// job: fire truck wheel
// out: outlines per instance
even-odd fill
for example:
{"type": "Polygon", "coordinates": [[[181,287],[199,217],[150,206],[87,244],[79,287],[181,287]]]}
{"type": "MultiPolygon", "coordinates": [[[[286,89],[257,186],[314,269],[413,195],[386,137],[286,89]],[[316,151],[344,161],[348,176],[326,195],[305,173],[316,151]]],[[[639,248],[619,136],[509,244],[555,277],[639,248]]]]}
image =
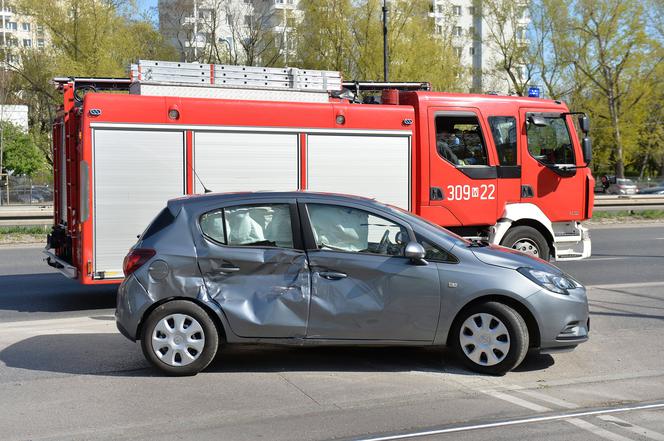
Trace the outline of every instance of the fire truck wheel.
{"type": "Polygon", "coordinates": [[[541,233],[534,228],[527,226],[516,226],[508,230],[501,242],[501,245],[518,250],[527,254],[533,255],[547,261],[550,259],[550,249],[547,241],[541,233]]]}
{"type": "Polygon", "coordinates": [[[209,365],[215,356],[217,351],[219,340],[218,331],[211,317],[201,307],[190,301],[174,300],[161,305],[152,311],[142,327],[141,338],[141,346],[146,359],[163,372],[173,376],[182,376],[195,375],[209,365]]]}
{"type": "Polygon", "coordinates": [[[451,330],[452,347],[459,359],[470,369],[480,373],[492,375],[503,375],[518,366],[525,358],[529,345],[529,335],[526,323],[518,312],[504,304],[497,302],[486,302],[468,308],[457,317],[451,330]]]}

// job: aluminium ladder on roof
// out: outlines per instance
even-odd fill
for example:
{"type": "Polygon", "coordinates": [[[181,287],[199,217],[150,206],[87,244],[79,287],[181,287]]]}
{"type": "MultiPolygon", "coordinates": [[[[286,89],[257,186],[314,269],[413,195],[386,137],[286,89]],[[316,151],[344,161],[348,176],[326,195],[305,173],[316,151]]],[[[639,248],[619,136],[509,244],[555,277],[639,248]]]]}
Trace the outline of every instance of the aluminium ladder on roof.
{"type": "Polygon", "coordinates": [[[312,70],[292,68],[272,68],[262,67],[171,62],[147,60],[139,60],[138,64],[131,65],[131,81],[130,93],[145,95],[176,96],[211,98],[312,102],[328,102],[330,92],[339,92],[342,88],[341,73],[334,71],[312,70]]]}

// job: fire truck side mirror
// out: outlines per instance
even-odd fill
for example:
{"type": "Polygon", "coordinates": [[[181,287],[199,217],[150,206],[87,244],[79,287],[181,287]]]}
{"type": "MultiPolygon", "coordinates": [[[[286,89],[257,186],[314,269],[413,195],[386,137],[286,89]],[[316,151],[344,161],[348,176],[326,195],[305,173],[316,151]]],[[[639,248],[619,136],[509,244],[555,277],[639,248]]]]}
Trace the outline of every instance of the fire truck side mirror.
{"type": "Polygon", "coordinates": [[[578,119],[579,127],[585,134],[589,133],[590,129],[590,121],[588,116],[586,115],[580,115],[578,119]]]}
{"type": "Polygon", "coordinates": [[[582,140],[582,151],[584,160],[586,165],[590,164],[590,163],[592,159],[592,143],[590,138],[586,137],[585,136],[582,140]]]}
{"type": "Polygon", "coordinates": [[[528,121],[532,124],[536,126],[547,126],[548,124],[546,118],[543,117],[538,115],[531,115],[528,117],[528,121]]]}

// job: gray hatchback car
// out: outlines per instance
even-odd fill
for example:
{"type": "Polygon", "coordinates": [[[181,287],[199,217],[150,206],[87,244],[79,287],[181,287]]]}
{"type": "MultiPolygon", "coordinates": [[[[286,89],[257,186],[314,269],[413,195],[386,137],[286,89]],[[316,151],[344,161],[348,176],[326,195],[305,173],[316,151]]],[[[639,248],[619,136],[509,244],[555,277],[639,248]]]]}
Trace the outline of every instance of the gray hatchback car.
{"type": "Polygon", "coordinates": [[[530,348],[546,352],[570,350],[588,339],[589,320],[586,288],[551,264],[510,249],[465,240],[410,213],[365,198],[292,191],[288,193],[245,193],[200,195],[171,200],[141,236],[124,260],[125,279],[118,291],[116,318],[118,329],[132,341],[140,340],[145,357],[155,366],[171,375],[195,375],[212,361],[222,343],[271,343],[293,345],[449,345],[472,371],[502,375],[519,365],[530,348]]]}

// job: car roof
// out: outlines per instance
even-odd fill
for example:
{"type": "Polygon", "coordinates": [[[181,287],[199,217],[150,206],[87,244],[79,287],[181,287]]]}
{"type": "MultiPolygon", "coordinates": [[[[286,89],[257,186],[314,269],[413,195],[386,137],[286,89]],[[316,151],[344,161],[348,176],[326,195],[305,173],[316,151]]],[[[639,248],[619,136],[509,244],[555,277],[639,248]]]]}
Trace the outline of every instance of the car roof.
{"type": "Polygon", "coordinates": [[[174,211],[179,207],[185,207],[192,209],[196,207],[204,207],[216,204],[223,204],[237,202],[257,202],[269,200],[305,198],[309,200],[315,200],[331,202],[333,201],[358,204],[380,209],[392,211],[387,205],[372,199],[360,196],[335,193],[315,192],[306,190],[304,191],[290,191],[286,192],[274,191],[240,192],[218,193],[210,193],[185,196],[169,200],[167,205],[174,211]]]}

